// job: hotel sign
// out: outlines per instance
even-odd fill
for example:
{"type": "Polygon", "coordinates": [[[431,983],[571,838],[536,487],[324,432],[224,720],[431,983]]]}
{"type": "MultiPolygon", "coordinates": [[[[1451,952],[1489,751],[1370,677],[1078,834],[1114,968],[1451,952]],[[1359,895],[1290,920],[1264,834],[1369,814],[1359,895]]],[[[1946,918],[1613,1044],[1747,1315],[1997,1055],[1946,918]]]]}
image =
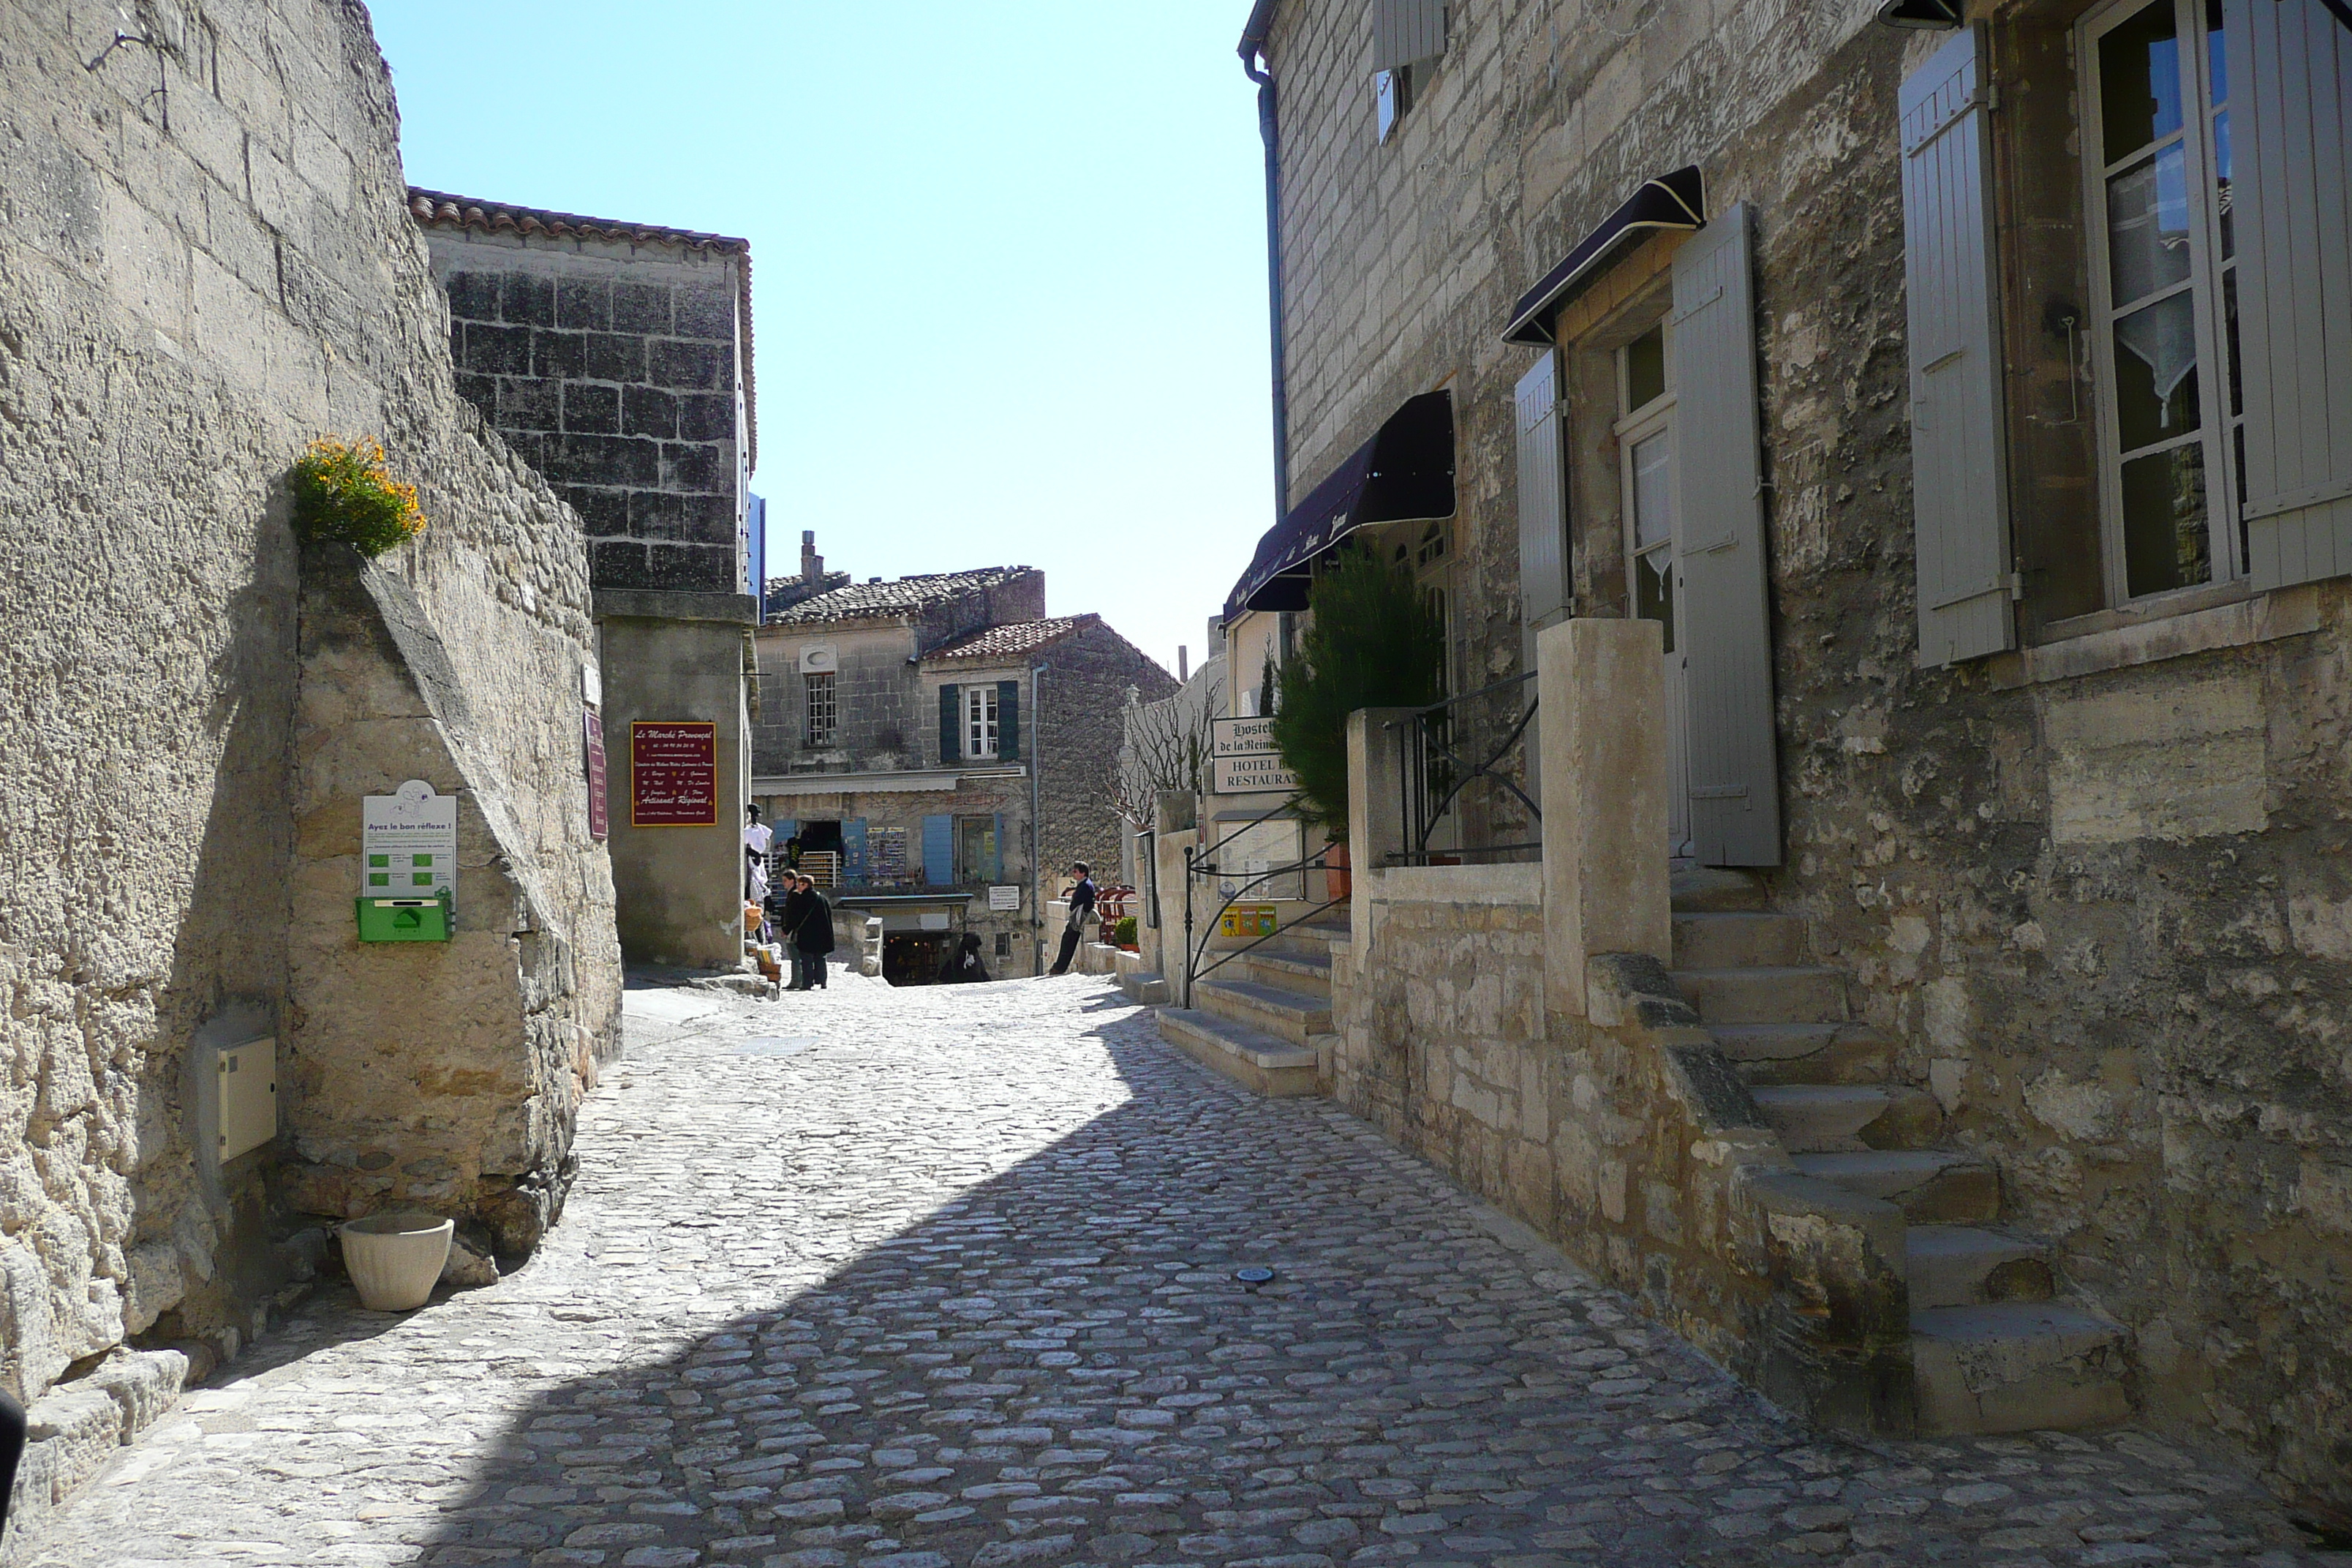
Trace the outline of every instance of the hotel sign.
{"type": "Polygon", "coordinates": [[[1217,794],[1279,792],[1295,793],[1297,788],[1297,776],[1284,764],[1273,742],[1270,717],[1212,718],[1212,791],[1217,794]]]}

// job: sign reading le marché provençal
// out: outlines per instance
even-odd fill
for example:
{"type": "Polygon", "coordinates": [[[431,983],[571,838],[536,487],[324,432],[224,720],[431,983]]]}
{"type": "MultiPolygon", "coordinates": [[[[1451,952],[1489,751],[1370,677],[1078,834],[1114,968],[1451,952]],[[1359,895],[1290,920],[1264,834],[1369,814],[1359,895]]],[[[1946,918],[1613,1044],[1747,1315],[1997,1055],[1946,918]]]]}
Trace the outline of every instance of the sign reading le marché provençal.
{"type": "Polygon", "coordinates": [[[1213,793],[1294,792],[1297,786],[1297,775],[1283,764],[1271,738],[1271,719],[1264,717],[1212,718],[1212,787],[1213,793]]]}

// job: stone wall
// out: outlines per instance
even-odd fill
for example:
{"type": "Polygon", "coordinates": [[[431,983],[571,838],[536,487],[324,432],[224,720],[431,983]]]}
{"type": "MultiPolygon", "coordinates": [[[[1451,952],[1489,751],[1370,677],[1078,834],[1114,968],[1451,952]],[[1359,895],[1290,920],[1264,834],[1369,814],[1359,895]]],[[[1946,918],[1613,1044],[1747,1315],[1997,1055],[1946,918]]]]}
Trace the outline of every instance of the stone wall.
{"type": "Polygon", "coordinates": [[[748,469],[739,302],[748,254],[739,241],[698,246],[650,237],[641,242],[499,232],[438,223],[427,230],[434,273],[450,300],[450,347],[459,391],[578,511],[587,530],[598,589],[747,593],[741,539],[748,469]]]}
{"type": "Polygon", "coordinates": [[[1111,802],[1111,786],[1124,739],[1123,717],[1130,689],[1148,703],[1171,696],[1179,689],[1173,676],[1106,624],[1096,622],[1045,649],[1041,661],[1050,667],[1041,679],[1040,720],[1034,725],[1041,795],[1041,860],[1048,875],[1063,873],[1075,859],[1089,862],[1097,883],[1108,885],[1120,874],[1123,826],[1111,802]]]}
{"type": "MultiPolygon", "coordinates": [[[[269,1295],[317,1265],[322,1237],[271,1202],[268,1173],[288,1142],[216,1169],[200,1149],[197,1087],[214,1045],[273,1033],[289,1052],[305,1037],[288,932],[350,931],[356,878],[332,894],[299,878],[349,825],[298,809],[324,796],[298,755],[299,561],[287,517],[286,473],[313,437],[382,435],[398,472],[419,482],[431,527],[423,542],[386,559],[448,643],[458,682],[500,679],[467,739],[516,799],[510,844],[536,853],[549,925],[568,931],[572,961],[523,1011],[575,1022],[591,1038],[563,1042],[566,1064],[608,1038],[616,990],[602,852],[586,839],[576,791],[546,793],[577,765],[578,665],[593,656],[585,556],[572,515],[488,434],[451,386],[445,309],[404,210],[391,87],[359,5],[157,3],[110,9],[11,7],[0,27],[0,605],[13,629],[0,658],[0,743],[13,783],[0,805],[0,973],[13,1022],[0,1053],[0,1384],[37,1400],[63,1372],[124,1342],[181,1341],[204,1358],[232,1352],[267,1325],[269,1295]]],[[[76,1438],[26,1466],[19,1506],[63,1494],[104,1452],[76,1438]]],[[[137,1423],[90,1426],[83,1384],[42,1431],[121,1436],[137,1423]]],[[[518,943],[509,940],[509,995],[528,989],[518,943]]]]}
{"type": "MultiPolygon", "coordinates": [[[[1498,340],[1512,301],[1643,180],[1694,161],[1705,169],[1709,209],[1755,203],[1759,374],[1786,865],[1774,879],[1780,906],[1809,917],[1816,955],[1859,976],[1871,1018],[1901,1039],[1900,1079],[1937,1093],[1958,1143],[1997,1165],[2016,1226],[2053,1241],[2071,1287],[2130,1330],[2131,1394],[2149,1421],[2251,1457],[2298,1507],[2352,1522],[2352,1362],[2340,1326],[2352,1310],[2352,968],[2343,842],[2347,597],[2337,584],[2100,633],[1956,671],[1917,668],[1895,87],[1937,40],[1871,26],[1867,5],[1670,4],[1626,34],[1604,17],[1526,5],[1456,7],[1446,51],[1388,145],[1374,137],[1368,7],[1332,0],[1282,0],[1267,50],[1280,89],[1293,500],[1412,393],[1451,385],[1460,429],[1455,603],[1470,674],[1501,675],[1519,661],[1511,387],[1532,356],[1498,340]]],[[[1590,356],[1570,355],[1574,613],[1620,615],[1626,601],[1607,383],[1590,356]]],[[[2093,394],[2047,371],[2042,295],[2011,303],[2012,397],[2044,434],[2093,394]]],[[[2055,552],[2052,473],[2019,471],[2019,552],[2035,571],[2055,552]]],[[[1655,244],[1599,283],[1588,316],[1659,279],[1655,244]]],[[[2080,8],[1992,6],[1997,59],[2014,54],[2000,27],[2029,10],[2060,30],[2080,8]]],[[[2001,102],[2032,105],[2038,86],[2009,81],[2001,102]]]]}

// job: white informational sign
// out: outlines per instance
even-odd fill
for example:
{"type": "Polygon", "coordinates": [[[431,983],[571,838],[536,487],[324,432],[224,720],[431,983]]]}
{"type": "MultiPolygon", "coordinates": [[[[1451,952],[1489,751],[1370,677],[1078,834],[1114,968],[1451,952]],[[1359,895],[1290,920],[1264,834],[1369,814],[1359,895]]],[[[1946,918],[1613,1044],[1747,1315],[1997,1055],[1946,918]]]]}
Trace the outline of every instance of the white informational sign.
{"type": "Polygon", "coordinates": [[[1212,792],[1217,794],[1273,792],[1294,793],[1297,790],[1297,776],[1283,764],[1273,741],[1270,717],[1212,718],[1212,792]]]}
{"type": "Polygon", "coordinates": [[[392,795],[363,797],[362,894],[406,898],[429,897],[446,888],[454,900],[458,804],[456,796],[440,797],[425,781],[409,780],[392,795]]]}
{"type": "Polygon", "coordinates": [[[1295,866],[1301,858],[1303,827],[1297,819],[1278,817],[1245,826],[1224,835],[1218,851],[1218,891],[1224,897],[1249,900],[1283,900],[1305,897],[1303,871],[1278,871],[1279,868],[1295,866]]]}
{"type": "Polygon", "coordinates": [[[920,929],[927,931],[942,931],[950,929],[950,914],[943,911],[921,911],[919,916],[920,929]]]}
{"type": "Polygon", "coordinates": [[[1021,907],[1021,888],[1017,885],[1009,886],[992,885],[989,888],[988,907],[991,911],[1017,911],[1021,907]]]}
{"type": "Polygon", "coordinates": [[[591,707],[601,708],[603,701],[601,672],[595,664],[583,664],[582,673],[583,695],[585,702],[591,707]]]}

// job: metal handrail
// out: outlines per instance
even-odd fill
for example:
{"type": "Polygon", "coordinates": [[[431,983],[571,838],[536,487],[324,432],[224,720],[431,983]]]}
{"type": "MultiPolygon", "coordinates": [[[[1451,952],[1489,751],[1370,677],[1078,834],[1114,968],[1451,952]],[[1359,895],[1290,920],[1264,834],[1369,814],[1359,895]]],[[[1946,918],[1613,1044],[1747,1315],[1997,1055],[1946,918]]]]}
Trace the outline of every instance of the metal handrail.
{"type": "MultiPolygon", "coordinates": [[[[1207,952],[1211,931],[1204,926],[1197,941],[1194,936],[1196,920],[1193,895],[1195,880],[1219,876],[1213,853],[1247,828],[1272,819],[1292,804],[1287,801],[1222,837],[1204,850],[1192,846],[1185,847],[1184,989],[1180,1006],[1192,1007],[1194,982],[1284,932],[1296,928],[1347,900],[1328,899],[1299,916],[1203,965],[1202,961],[1207,952]]],[[[1212,921],[1240,901],[1248,889],[1282,876],[1299,874],[1310,869],[1327,869],[1328,847],[1313,856],[1270,868],[1240,883],[1232,892],[1225,894],[1211,915],[1212,921]]]]}
{"type": "MultiPolygon", "coordinates": [[[[1412,847],[1384,856],[1389,864],[1427,863],[1429,837],[1463,791],[1477,778],[1490,778],[1519,800],[1538,825],[1543,817],[1539,805],[1512,778],[1496,767],[1519,742],[1536,716],[1538,703],[1531,699],[1500,742],[1482,761],[1472,763],[1447,740],[1432,740],[1433,718],[1481,698],[1533,681],[1532,670],[1494,682],[1475,690],[1418,708],[1386,725],[1391,731],[1406,729],[1412,742],[1398,746],[1401,794],[1409,816],[1412,847]],[[1432,774],[1437,763],[1445,764],[1447,781],[1433,804],[1430,801],[1432,774]]],[[[1486,846],[1462,851],[1466,854],[1493,855],[1542,849],[1541,840],[1486,846]]]]}

